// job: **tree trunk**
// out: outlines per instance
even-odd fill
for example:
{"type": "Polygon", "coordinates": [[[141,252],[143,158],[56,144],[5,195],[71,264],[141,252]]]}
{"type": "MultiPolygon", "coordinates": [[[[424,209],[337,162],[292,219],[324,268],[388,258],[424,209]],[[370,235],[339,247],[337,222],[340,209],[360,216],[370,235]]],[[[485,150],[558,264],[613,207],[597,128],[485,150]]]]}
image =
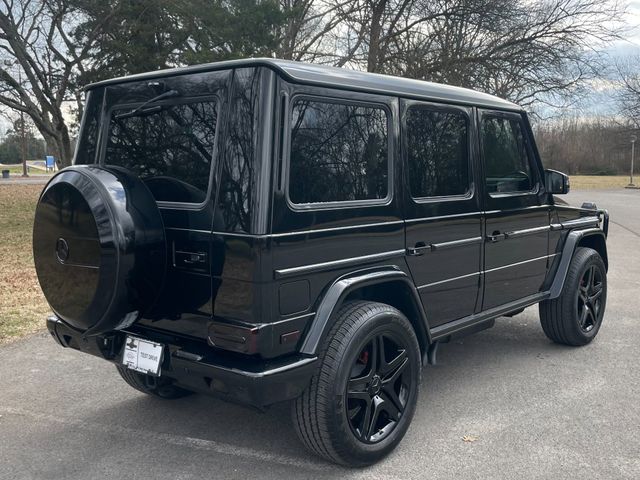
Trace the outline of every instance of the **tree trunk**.
{"type": "Polygon", "coordinates": [[[62,129],[58,128],[57,130],[58,134],[54,136],[53,135],[43,134],[45,141],[47,155],[53,155],[55,159],[57,167],[60,169],[71,165],[72,157],[73,155],[71,143],[67,128],[64,124],[62,129]]]}
{"type": "Polygon", "coordinates": [[[371,21],[371,26],[369,38],[369,49],[367,57],[367,72],[378,72],[380,67],[380,40],[382,32],[382,16],[386,6],[387,0],[381,0],[377,3],[373,3],[373,7],[371,21]]]}

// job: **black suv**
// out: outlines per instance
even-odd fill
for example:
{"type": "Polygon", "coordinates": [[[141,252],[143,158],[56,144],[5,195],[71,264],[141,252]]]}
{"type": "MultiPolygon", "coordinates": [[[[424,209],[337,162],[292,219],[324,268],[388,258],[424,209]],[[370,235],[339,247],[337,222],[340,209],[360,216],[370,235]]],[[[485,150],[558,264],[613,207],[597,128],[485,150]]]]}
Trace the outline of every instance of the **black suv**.
{"type": "Polygon", "coordinates": [[[577,209],[553,197],[569,190],[568,176],[542,167],[525,112],[517,105],[489,95],[443,85],[287,61],[250,59],[161,71],[90,84],[74,164],[55,175],[42,192],[36,212],[33,240],[35,262],[40,283],[55,315],[47,319],[48,330],[59,344],[112,361],[127,384],[146,393],[169,399],[200,391],[262,408],[277,401],[292,400],[293,422],[304,444],[322,457],[346,465],[369,465],[391,451],[403,438],[414,414],[423,364],[434,363],[439,343],[493,326],[496,317],[511,316],[538,302],[543,332],[555,342],[581,346],[594,339],[602,323],[606,298],[608,214],[588,203],[577,209]]]}

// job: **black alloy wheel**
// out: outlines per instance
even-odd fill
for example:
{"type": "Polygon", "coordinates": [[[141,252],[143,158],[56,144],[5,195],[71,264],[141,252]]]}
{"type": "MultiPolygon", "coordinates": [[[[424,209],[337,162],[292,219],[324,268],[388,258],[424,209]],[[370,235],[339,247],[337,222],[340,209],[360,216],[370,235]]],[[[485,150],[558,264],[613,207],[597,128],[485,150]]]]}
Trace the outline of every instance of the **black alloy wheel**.
{"type": "Polygon", "coordinates": [[[578,247],[572,258],[560,297],[540,302],[540,318],[543,329],[548,338],[557,343],[575,346],[586,345],[594,339],[602,325],[606,305],[607,287],[606,266],[600,254],[593,249],[585,247],[578,247]]]}
{"type": "Polygon", "coordinates": [[[369,301],[352,301],[343,305],[335,315],[333,324],[318,354],[319,366],[306,390],[293,402],[292,409],[293,423],[300,438],[309,450],[333,462],[348,466],[365,466],[379,461],[399,444],[409,427],[416,408],[421,376],[421,352],[416,334],[411,323],[403,313],[390,305],[369,301]]]}
{"type": "Polygon", "coordinates": [[[399,339],[387,334],[379,334],[369,340],[360,353],[352,368],[346,391],[346,401],[347,415],[353,432],[362,442],[377,443],[387,437],[397,425],[405,410],[411,391],[415,386],[412,381],[411,368],[404,343],[399,339]]]}
{"type": "Polygon", "coordinates": [[[583,274],[580,283],[577,301],[577,305],[580,328],[586,333],[594,329],[599,323],[602,317],[603,272],[595,265],[591,265],[583,274]]]}

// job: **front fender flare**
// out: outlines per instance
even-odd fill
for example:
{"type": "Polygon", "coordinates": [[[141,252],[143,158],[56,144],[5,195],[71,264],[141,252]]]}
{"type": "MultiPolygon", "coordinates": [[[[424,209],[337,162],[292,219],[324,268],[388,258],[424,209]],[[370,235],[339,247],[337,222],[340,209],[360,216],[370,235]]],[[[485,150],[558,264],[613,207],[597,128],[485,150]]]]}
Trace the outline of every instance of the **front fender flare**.
{"type": "Polygon", "coordinates": [[[606,235],[600,228],[591,228],[590,229],[569,231],[562,250],[562,256],[551,285],[549,299],[553,299],[558,298],[561,294],[572,259],[576,249],[582,239],[586,237],[600,235],[606,240],[606,235]]]}
{"type": "MultiPolygon", "coordinates": [[[[320,302],[313,321],[300,350],[301,354],[316,355],[321,342],[332,326],[331,319],[334,313],[341,305],[349,293],[359,288],[384,283],[400,281],[407,284],[408,290],[411,294],[414,305],[421,318],[417,320],[423,324],[427,345],[431,343],[428,325],[423,307],[413,283],[408,274],[395,266],[386,266],[362,270],[348,274],[337,279],[327,290],[320,302]]],[[[416,332],[417,336],[422,333],[416,332]]]]}

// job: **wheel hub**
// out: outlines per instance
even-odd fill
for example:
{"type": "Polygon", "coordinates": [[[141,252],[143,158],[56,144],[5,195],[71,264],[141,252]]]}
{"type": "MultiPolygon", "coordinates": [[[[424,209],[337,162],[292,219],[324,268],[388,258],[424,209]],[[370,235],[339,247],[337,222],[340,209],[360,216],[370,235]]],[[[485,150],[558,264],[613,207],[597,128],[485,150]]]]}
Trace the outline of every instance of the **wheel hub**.
{"type": "Polygon", "coordinates": [[[373,397],[379,394],[381,390],[382,386],[382,381],[381,377],[377,374],[375,374],[372,379],[368,387],[368,390],[371,397],[373,397]]]}

